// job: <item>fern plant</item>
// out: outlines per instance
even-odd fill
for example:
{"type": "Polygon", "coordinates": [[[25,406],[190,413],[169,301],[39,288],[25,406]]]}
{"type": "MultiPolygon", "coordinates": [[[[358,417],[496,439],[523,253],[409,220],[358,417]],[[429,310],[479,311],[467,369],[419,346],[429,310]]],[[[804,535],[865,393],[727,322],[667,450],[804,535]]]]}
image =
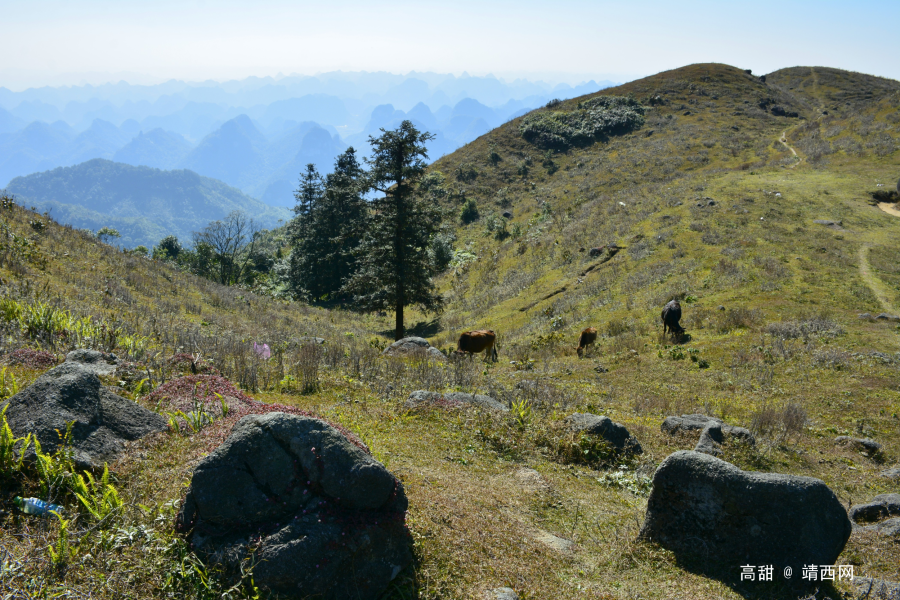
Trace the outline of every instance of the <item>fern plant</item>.
{"type": "Polygon", "coordinates": [[[99,480],[95,479],[89,471],[85,471],[83,475],[75,475],[72,482],[72,488],[77,498],[97,522],[104,525],[109,525],[108,518],[120,510],[123,504],[117,490],[109,481],[109,474],[108,465],[105,464],[103,473],[99,480]]]}
{"type": "Polygon", "coordinates": [[[4,367],[0,372],[0,399],[13,396],[18,393],[19,389],[18,383],[12,372],[8,371],[8,367],[4,367]]]}
{"type": "Polygon", "coordinates": [[[74,556],[75,552],[70,545],[68,532],[69,520],[64,519],[59,513],[54,511],[51,513],[58,518],[60,525],[59,535],[56,544],[48,546],[48,552],[50,556],[52,564],[56,567],[62,567],[69,563],[74,556]]]}
{"type": "Polygon", "coordinates": [[[49,500],[55,497],[58,490],[67,488],[74,469],[73,453],[70,446],[72,430],[75,421],[67,423],[66,432],[62,433],[57,430],[61,440],[59,447],[53,453],[44,453],[38,438],[33,438],[37,469],[40,479],[42,497],[49,500]]]}
{"type": "Polygon", "coordinates": [[[517,401],[513,401],[511,405],[511,412],[516,425],[520,430],[524,431],[532,421],[533,411],[529,401],[523,398],[523,399],[517,401]]]}
{"type": "Polygon", "coordinates": [[[14,473],[21,471],[26,451],[30,444],[32,439],[31,433],[23,437],[16,438],[13,433],[5,416],[8,404],[0,411],[0,479],[6,478],[14,473]]]}

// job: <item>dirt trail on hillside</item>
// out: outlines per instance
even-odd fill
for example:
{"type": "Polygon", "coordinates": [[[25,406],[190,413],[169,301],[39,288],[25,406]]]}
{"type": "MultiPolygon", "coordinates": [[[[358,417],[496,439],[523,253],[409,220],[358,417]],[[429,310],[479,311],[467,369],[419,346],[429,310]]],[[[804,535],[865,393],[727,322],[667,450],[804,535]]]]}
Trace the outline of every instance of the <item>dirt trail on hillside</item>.
{"type": "Polygon", "coordinates": [[[797,158],[797,162],[787,167],[793,169],[802,162],[802,158],[798,155],[794,148],[788,145],[786,137],[787,129],[782,134],[778,141],[788,149],[792,153],[795,158],[797,158]]]}
{"type": "Polygon", "coordinates": [[[891,302],[887,294],[881,281],[872,273],[868,260],[868,254],[872,244],[868,243],[864,243],[860,248],[859,253],[859,263],[860,275],[876,296],[885,311],[895,315],[900,314],[900,311],[891,302]]]}
{"type": "Polygon", "coordinates": [[[893,203],[881,202],[883,203],[878,203],[878,208],[885,212],[894,216],[900,217],[900,205],[893,203]]]}

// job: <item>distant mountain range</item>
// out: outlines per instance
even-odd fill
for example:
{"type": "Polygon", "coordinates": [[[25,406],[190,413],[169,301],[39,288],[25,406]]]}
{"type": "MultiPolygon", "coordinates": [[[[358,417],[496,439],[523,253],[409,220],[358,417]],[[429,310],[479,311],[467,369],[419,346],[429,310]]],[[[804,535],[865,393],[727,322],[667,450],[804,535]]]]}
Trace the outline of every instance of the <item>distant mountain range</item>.
{"type": "Polygon", "coordinates": [[[72,167],[65,167],[13,179],[6,190],[14,195],[20,204],[48,212],[57,222],[95,231],[105,226],[116,228],[123,235],[116,243],[126,247],[141,245],[151,247],[166,235],[175,235],[184,243],[191,244],[191,233],[235,210],[243,210],[265,228],[272,228],[291,218],[290,210],[268,206],[223,183],[188,170],[165,171],[148,167],[137,167],[101,159],[94,159],[72,167]]]}
{"type": "Polygon", "coordinates": [[[596,91],[611,83],[590,81],[575,87],[520,80],[504,82],[490,76],[478,77],[415,73],[404,76],[381,73],[328,73],[317,77],[249,78],[241,81],[190,83],[172,81],[152,87],[124,84],[31,89],[15,93],[0,86],[0,186],[19,176],[78,164],[98,157],[132,165],[168,169],[186,168],[204,176],[216,178],[272,206],[291,206],[300,171],[311,161],[323,175],[331,171],[335,157],[352,144],[363,157],[369,152],[368,136],[379,134],[379,128],[395,128],[403,119],[411,119],[420,130],[436,134],[428,149],[432,161],[477,138],[496,126],[558,97],[565,98],[596,91]]]}

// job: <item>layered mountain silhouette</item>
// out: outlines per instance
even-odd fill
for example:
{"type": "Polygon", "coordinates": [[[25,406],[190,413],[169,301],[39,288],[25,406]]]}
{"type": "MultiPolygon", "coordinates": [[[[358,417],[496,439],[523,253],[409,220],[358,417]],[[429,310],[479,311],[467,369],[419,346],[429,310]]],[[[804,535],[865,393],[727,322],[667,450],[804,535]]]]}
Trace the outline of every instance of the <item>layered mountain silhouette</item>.
{"type": "Polygon", "coordinates": [[[363,158],[370,152],[368,137],[380,135],[380,129],[395,129],[405,118],[436,137],[429,143],[429,159],[436,160],[503,123],[558,96],[565,97],[596,91],[609,83],[589,81],[575,88],[521,80],[506,83],[491,76],[478,77],[417,73],[404,75],[336,72],[313,77],[249,78],[240,81],[189,83],[173,81],[153,86],[118,84],[32,89],[16,92],[0,87],[0,187],[17,177],[101,158],[132,165],[166,169],[185,169],[220,180],[272,206],[293,206],[298,176],[308,163],[314,163],[323,176],[331,171],[335,157],[352,144],[363,158]]]}
{"type": "Polygon", "coordinates": [[[142,165],[162,169],[170,169],[182,161],[191,150],[191,146],[181,135],[158,128],[145,133],[141,131],[127,144],[118,150],[113,157],[113,161],[138,166],[142,165]]]}

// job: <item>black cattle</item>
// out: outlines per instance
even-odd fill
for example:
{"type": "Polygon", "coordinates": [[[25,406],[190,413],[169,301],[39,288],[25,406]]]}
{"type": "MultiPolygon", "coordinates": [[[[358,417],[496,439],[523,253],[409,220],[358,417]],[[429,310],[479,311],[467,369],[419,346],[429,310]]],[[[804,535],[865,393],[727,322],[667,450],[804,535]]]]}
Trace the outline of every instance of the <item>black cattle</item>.
{"type": "Polygon", "coordinates": [[[579,344],[576,349],[578,357],[581,358],[589,345],[593,345],[595,343],[597,336],[597,328],[589,327],[582,331],[579,340],[579,344]]]}
{"type": "Polygon", "coordinates": [[[678,336],[684,333],[684,329],[680,326],[679,322],[682,315],[681,307],[677,300],[673,299],[668,303],[664,307],[661,314],[661,319],[664,326],[664,336],[668,332],[678,336]]]}

